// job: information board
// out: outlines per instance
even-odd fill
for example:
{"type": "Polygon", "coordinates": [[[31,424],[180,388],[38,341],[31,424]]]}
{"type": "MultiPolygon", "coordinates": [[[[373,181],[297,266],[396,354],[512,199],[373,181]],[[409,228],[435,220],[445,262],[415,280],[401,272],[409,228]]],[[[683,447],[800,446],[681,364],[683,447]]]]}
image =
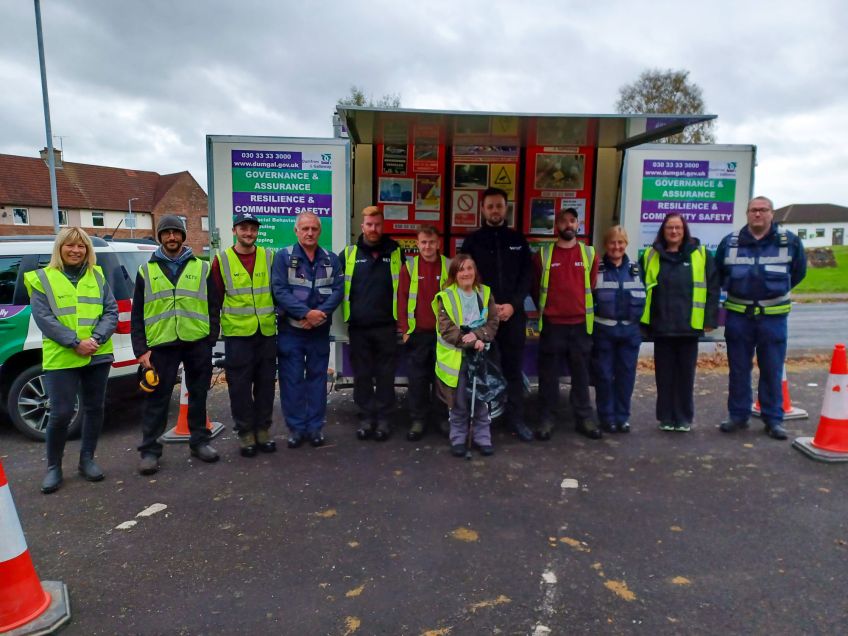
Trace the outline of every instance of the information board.
{"type": "Polygon", "coordinates": [[[628,150],[625,158],[621,218],[630,238],[628,253],[632,259],[639,250],[651,245],[665,216],[673,212],[681,214],[686,220],[692,236],[696,237],[709,249],[714,250],[723,237],[745,223],[745,211],[752,192],[755,148],[749,145],[692,145],[650,144],[628,150]]]}
{"type": "Polygon", "coordinates": [[[216,229],[221,249],[232,245],[232,222],[234,214],[248,211],[261,221],[257,245],[277,249],[295,243],[294,222],[298,214],[305,211],[313,212],[321,219],[322,230],[319,242],[323,248],[339,251],[346,243],[350,213],[349,181],[350,165],[348,139],[304,139],[260,137],[207,136],[207,154],[209,189],[210,226],[216,229]]]}

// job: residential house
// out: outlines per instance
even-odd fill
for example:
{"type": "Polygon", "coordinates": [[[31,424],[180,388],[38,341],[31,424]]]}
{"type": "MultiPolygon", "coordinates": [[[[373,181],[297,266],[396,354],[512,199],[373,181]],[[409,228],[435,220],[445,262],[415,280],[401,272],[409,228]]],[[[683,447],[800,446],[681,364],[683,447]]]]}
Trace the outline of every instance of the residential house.
{"type": "Polygon", "coordinates": [[[798,235],[802,240],[806,248],[844,245],[848,231],[848,207],[831,204],[793,204],[775,210],[774,220],[790,231],[798,235]]]}
{"type": "MultiPolygon", "coordinates": [[[[182,217],[186,223],[188,233],[187,244],[198,254],[208,253],[209,244],[207,195],[188,171],[163,175],[153,172],[62,161],[62,152],[54,149],[60,226],[80,226],[93,236],[121,238],[155,238],[155,225],[163,215],[174,214],[182,217]]],[[[53,233],[53,219],[46,148],[39,158],[0,154],[0,235],[44,235],[53,233]]]]}

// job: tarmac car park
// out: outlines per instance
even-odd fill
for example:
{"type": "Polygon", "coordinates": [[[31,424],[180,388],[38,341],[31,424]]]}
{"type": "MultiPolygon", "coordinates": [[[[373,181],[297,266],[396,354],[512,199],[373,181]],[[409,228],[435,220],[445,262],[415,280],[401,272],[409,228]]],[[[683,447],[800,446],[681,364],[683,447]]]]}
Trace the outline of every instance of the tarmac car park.
{"type": "MultiPolygon", "coordinates": [[[[41,364],[42,356],[42,335],[31,316],[28,294],[24,284],[24,273],[49,264],[54,242],[53,237],[30,236],[26,237],[3,237],[0,241],[0,400],[11,422],[21,433],[34,440],[44,440],[50,405],[44,386],[41,364]]],[[[130,317],[135,276],[139,266],[148,260],[157,245],[146,240],[110,241],[92,236],[98,263],[102,268],[117,301],[119,312],[118,326],[113,338],[115,360],[110,375],[110,379],[136,374],[137,361],[132,351],[130,336],[130,317]]],[[[68,430],[71,436],[79,433],[81,415],[78,410],[68,430]]]]}

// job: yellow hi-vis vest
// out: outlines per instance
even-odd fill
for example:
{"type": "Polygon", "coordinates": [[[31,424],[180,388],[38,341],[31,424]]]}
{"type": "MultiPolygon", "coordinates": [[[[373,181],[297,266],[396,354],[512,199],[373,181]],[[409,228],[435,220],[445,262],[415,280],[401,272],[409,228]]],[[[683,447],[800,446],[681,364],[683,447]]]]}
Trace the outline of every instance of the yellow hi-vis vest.
{"type": "MultiPolygon", "coordinates": [[[[693,301],[690,319],[690,326],[694,329],[699,330],[703,329],[705,313],[707,291],[706,280],[706,254],[704,246],[698,246],[690,255],[691,266],[693,281],[693,301]]],[[[660,255],[652,246],[643,254],[643,270],[645,274],[646,301],[641,320],[642,324],[650,324],[652,295],[653,288],[656,288],[660,266],[660,255]]]]}
{"type": "MultiPolygon", "coordinates": [[[[74,286],[62,271],[51,267],[27,272],[24,278],[29,294],[34,289],[44,294],[54,315],[60,323],[75,332],[79,340],[90,338],[103,312],[105,278],[99,265],[93,268],[87,267],[83,275],[74,286]]],[[[43,339],[42,364],[43,370],[51,370],[83,367],[91,362],[91,356],[81,356],[72,348],[66,347],[46,337],[43,339]]],[[[96,355],[108,354],[114,352],[111,337],[98,348],[96,355]]]]}
{"type": "MultiPolygon", "coordinates": [[[[594,248],[578,241],[584,268],[584,297],[586,325],[587,334],[593,334],[594,314],[594,301],[591,284],[591,273],[594,261],[594,248]]],[[[555,244],[549,243],[540,247],[540,257],[543,267],[540,289],[539,304],[539,330],[541,333],[543,326],[543,316],[548,294],[550,271],[555,244]]]]}
{"type": "MultiPolygon", "coordinates": [[[[345,258],[344,287],[344,295],[342,304],[343,314],[343,320],[348,323],[350,315],[350,295],[354,270],[356,262],[357,246],[353,245],[351,246],[346,246],[344,250],[345,258]]],[[[390,269],[392,278],[393,300],[393,317],[397,321],[397,299],[402,256],[400,247],[391,253],[390,260],[390,269]]]]}
{"type": "Polygon", "coordinates": [[[186,265],[175,287],[166,276],[157,262],[149,262],[139,267],[139,271],[145,282],[143,315],[148,348],[178,340],[189,342],[197,341],[210,336],[207,289],[210,264],[197,258],[191,258],[186,265]]]}
{"type": "MultiPolygon", "coordinates": [[[[435,372],[437,377],[448,386],[454,388],[458,385],[459,374],[462,361],[462,349],[452,345],[443,339],[437,328],[437,335],[435,372]]],[[[462,307],[458,285],[454,284],[436,295],[432,303],[432,307],[438,322],[439,299],[452,322],[458,326],[463,325],[462,307]]],[[[478,295],[482,292],[482,306],[481,316],[485,321],[488,317],[488,308],[491,290],[487,285],[481,285],[481,289],[477,291],[478,295]]]]}
{"type": "Polygon", "coordinates": [[[276,332],[276,319],[270,279],[273,256],[272,250],[256,247],[255,262],[252,279],[231,246],[218,256],[225,292],[221,316],[221,327],[223,336],[252,336],[259,329],[263,336],[273,336],[276,332]]]}
{"type": "MultiPolygon", "coordinates": [[[[410,283],[407,308],[408,335],[414,332],[416,325],[415,313],[417,304],[418,288],[418,275],[419,255],[415,255],[411,262],[407,262],[406,266],[410,276],[410,283]]],[[[440,255],[441,265],[440,282],[442,285],[447,278],[448,260],[444,255],[440,255]]]]}

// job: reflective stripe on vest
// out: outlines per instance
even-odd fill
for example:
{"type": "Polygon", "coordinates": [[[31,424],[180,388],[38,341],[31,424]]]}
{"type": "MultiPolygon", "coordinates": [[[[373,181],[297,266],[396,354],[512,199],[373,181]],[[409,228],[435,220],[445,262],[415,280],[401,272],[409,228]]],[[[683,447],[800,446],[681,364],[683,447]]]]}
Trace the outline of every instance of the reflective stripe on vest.
{"type": "Polygon", "coordinates": [[[189,342],[198,341],[210,335],[207,288],[210,265],[206,262],[193,257],[186,265],[175,287],[166,276],[157,262],[150,262],[140,266],[139,271],[145,282],[143,315],[148,348],[178,340],[189,342]]]}
{"type": "MultiPolygon", "coordinates": [[[[587,334],[593,334],[594,310],[594,304],[591,283],[591,272],[594,260],[594,248],[578,241],[584,269],[584,299],[586,326],[587,334]]],[[[543,326],[543,316],[548,294],[550,271],[555,244],[548,243],[542,246],[540,250],[540,256],[543,266],[542,278],[540,286],[539,309],[539,329],[541,333],[543,326]]]]}
{"type": "MultiPolygon", "coordinates": [[[[459,374],[462,361],[462,349],[448,343],[437,330],[436,347],[436,360],[435,369],[436,375],[445,385],[454,388],[458,385],[459,374]]],[[[437,294],[432,302],[432,307],[438,323],[439,299],[443,300],[441,304],[451,321],[459,327],[463,324],[462,309],[458,286],[454,284],[437,294]]],[[[479,297],[482,290],[482,307],[481,316],[486,321],[488,317],[488,308],[491,290],[488,286],[482,285],[481,290],[477,292],[479,297]]]]}
{"type": "MultiPolygon", "coordinates": [[[[412,334],[416,326],[415,309],[416,311],[419,284],[418,283],[418,274],[419,254],[413,257],[411,264],[407,262],[406,266],[410,276],[410,283],[407,310],[408,334],[412,334]]],[[[445,256],[440,255],[441,262],[440,287],[447,278],[448,260],[445,256]]]]}
{"type": "MultiPolygon", "coordinates": [[[[703,329],[707,294],[706,275],[706,250],[704,246],[699,246],[689,254],[691,266],[693,283],[693,299],[690,317],[690,326],[694,329],[699,330],[703,329]]],[[[646,301],[641,320],[642,324],[650,324],[650,314],[653,290],[656,286],[660,267],[659,253],[652,247],[645,251],[643,258],[643,270],[645,274],[646,301]]]]}
{"type": "MultiPolygon", "coordinates": [[[[88,267],[75,286],[60,270],[50,267],[29,272],[25,276],[25,283],[29,290],[35,289],[45,295],[51,311],[61,324],[74,332],[79,340],[90,338],[103,313],[103,303],[105,280],[100,265],[93,268],[88,267]]],[[[72,348],[64,346],[44,336],[42,351],[42,369],[49,370],[83,367],[91,363],[91,356],[81,356],[72,348]]],[[[99,346],[96,355],[113,353],[113,344],[111,338],[99,346]]]]}
{"type": "MultiPolygon", "coordinates": [[[[344,295],[342,304],[343,314],[343,320],[348,323],[350,315],[350,295],[355,265],[356,263],[357,245],[353,245],[345,247],[344,295]]],[[[392,280],[393,298],[393,317],[397,321],[397,294],[398,290],[402,255],[399,247],[391,252],[390,259],[390,268],[392,280]]]]}
{"type": "Polygon", "coordinates": [[[273,258],[273,250],[257,247],[252,278],[246,270],[232,247],[229,247],[218,257],[225,288],[221,317],[221,327],[223,336],[251,336],[259,329],[263,336],[273,336],[276,332],[276,318],[270,284],[270,275],[273,258]]]}

